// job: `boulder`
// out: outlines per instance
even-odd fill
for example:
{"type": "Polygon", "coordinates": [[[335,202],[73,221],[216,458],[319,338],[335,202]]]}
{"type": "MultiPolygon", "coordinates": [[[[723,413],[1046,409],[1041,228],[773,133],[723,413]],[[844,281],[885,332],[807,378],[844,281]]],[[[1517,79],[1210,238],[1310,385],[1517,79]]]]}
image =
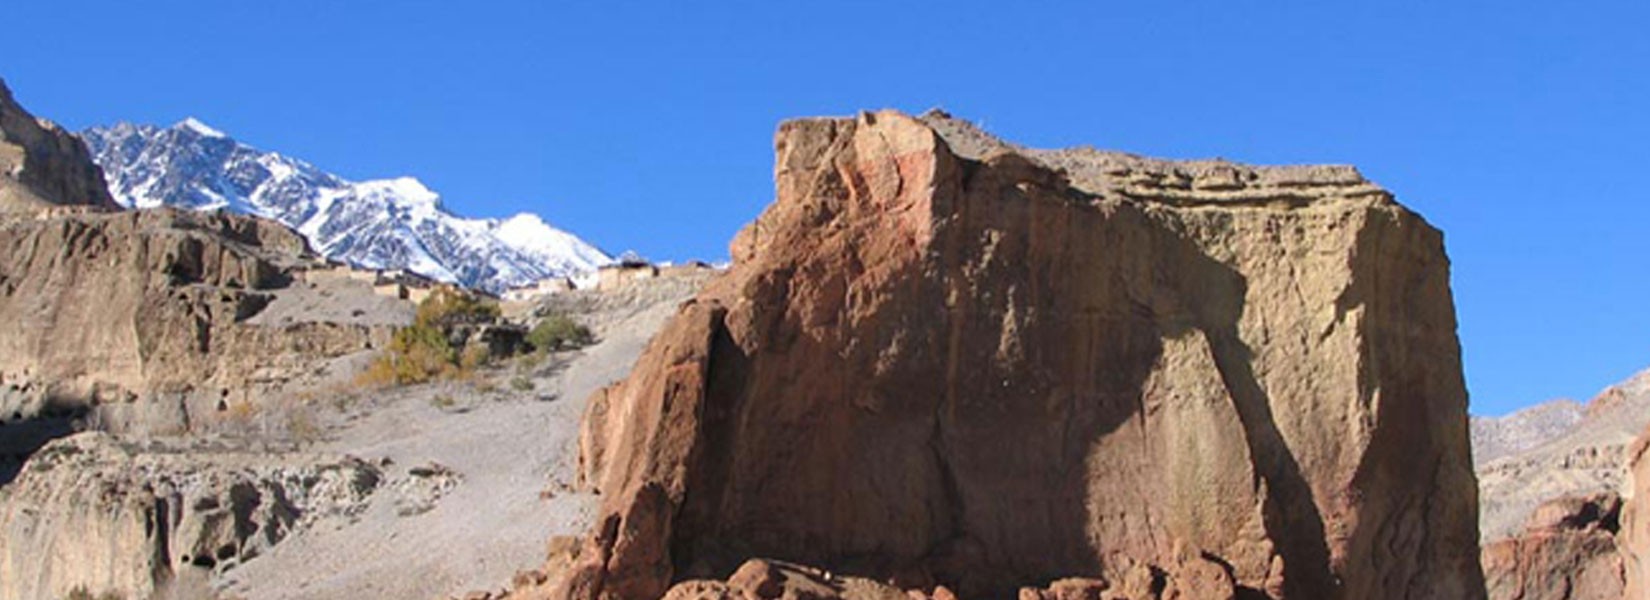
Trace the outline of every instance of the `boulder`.
{"type": "Polygon", "coordinates": [[[1618,552],[1616,535],[1619,528],[1622,499],[1611,492],[1585,497],[1563,497],[1544,503],[1532,513],[1520,535],[1500,540],[1484,547],[1482,560],[1490,600],[1604,600],[1624,597],[1623,564],[1618,552]]]}
{"type": "Polygon", "coordinates": [[[941,113],[916,117],[889,111],[784,123],[775,138],[777,200],[731,244],[734,265],[691,301],[650,345],[628,379],[592,397],[581,434],[581,480],[605,496],[587,561],[572,569],[560,597],[656,599],[680,581],[724,578],[751,557],[771,557],[879,580],[918,570],[962,597],[1003,597],[1070,577],[1104,581],[1191,582],[1179,598],[1481,598],[1476,491],[1468,444],[1466,401],[1442,234],[1348,166],[1253,167],[1216,160],[1176,162],[1084,149],[1045,152],[1011,146],[941,113]]]}

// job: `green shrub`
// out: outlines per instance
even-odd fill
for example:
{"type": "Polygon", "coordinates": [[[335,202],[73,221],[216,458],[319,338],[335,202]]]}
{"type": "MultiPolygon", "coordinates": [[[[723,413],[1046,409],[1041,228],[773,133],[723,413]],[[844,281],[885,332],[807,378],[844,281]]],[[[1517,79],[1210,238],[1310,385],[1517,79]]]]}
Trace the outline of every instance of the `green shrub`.
{"type": "Polygon", "coordinates": [[[510,385],[513,390],[524,392],[533,390],[535,386],[531,380],[525,377],[519,376],[510,379],[510,385]]]}
{"type": "Polygon", "coordinates": [[[527,343],[540,351],[557,351],[584,347],[594,342],[594,335],[589,329],[566,315],[557,314],[542,319],[528,334],[526,338],[527,343]]]}
{"type": "Polygon", "coordinates": [[[545,354],[538,352],[530,352],[520,356],[516,362],[516,371],[519,373],[530,373],[539,368],[545,362],[545,354]]]}

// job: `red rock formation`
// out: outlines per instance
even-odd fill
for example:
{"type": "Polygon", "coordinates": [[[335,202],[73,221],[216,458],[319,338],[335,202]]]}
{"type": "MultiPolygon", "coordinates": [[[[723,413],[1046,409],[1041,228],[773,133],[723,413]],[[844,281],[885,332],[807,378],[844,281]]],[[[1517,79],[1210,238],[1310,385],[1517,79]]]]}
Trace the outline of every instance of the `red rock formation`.
{"type": "Polygon", "coordinates": [[[1522,534],[1486,545],[1482,558],[1489,598],[1493,600],[1601,600],[1623,598],[1623,565],[1617,550],[1616,536],[1622,503],[1618,495],[1608,493],[1585,497],[1565,497],[1546,502],[1531,515],[1522,534]]]}
{"type": "Polygon", "coordinates": [[[968,597],[1003,597],[1070,578],[1143,585],[1148,597],[1483,598],[1463,385],[1442,235],[1348,167],[1253,168],[1217,161],[1175,163],[1089,150],[1046,152],[1010,147],[942,114],[917,118],[885,113],[784,123],[776,138],[778,199],[732,245],[735,265],[682,311],[651,344],[628,380],[592,398],[583,433],[582,477],[604,495],[601,523],[557,588],[561,597],[641,599],[661,597],[675,581],[726,577],[752,556],[780,559],[888,581],[914,573],[968,597]]]}

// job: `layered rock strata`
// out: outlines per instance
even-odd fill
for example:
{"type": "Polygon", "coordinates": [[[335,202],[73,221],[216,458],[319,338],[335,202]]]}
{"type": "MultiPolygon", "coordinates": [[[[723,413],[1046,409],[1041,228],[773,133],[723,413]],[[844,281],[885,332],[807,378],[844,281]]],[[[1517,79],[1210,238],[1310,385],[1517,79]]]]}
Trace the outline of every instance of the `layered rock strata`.
{"type": "Polygon", "coordinates": [[[657,598],[681,581],[726,577],[753,556],[789,561],[917,588],[938,584],[965,597],[1003,597],[1075,577],[1118,591],[1143,572],[1151,597],[1482,598],[1465,398],[1442,235],[1349,167],[1251,167],[1219,161],[1169,162],[1091,150],[1039,151],[1011,147],[940,113],[917,118],[883,111],[852,118],[785,122],[775,138],[777,200],[732,243],[733,265],[665,326],[627,380],[592,397],[582,432],[582,478],[605,496],[598,524],[561,580],[542,587],[563,598],[657,598]]]}

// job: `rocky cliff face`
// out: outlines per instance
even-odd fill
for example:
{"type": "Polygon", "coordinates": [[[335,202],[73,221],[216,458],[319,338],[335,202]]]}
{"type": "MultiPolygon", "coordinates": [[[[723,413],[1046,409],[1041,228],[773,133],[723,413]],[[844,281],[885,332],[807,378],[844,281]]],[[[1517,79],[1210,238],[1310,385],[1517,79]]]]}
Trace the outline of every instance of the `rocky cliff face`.
{"type": "MultiPolygon", "coordinates": [[[[389,333],[389,327],[314,321],[258,326],[246,323],[275,299],[274,291],[291,283],[293,268],[309,259],[304,238],[275,223],[251,217],[169,210],[117,212],[97,168],[78,139],[25,113],[0,86],[0,168],[0,203],[15,209],[0,215],[0,425],[58,416],[96,404],[108,405],[111,420],[165,422],[187,429],[191,414],[223,408],[232,391],[242,393],[291,373],[318,359],[363,349],[389,333]]],[[[12,429],[0,436],[0,454],[9,459],[39,442],[12,429]]]]}
{"type": "Polygon", "coordinates": [[[67,598],[74,589],[147,599],[158,590],[231,567],[266,552],[291,532],[318,518],[360,512],[383,477],[376,466],[340,456],[325,461],[260,452],[215,452],[208,448],[139,449],[103,434],[83,434],[51,443],[34,456],[16,481],[0,489],[0,599],[67,598]]]}
{"type": "Polygon", "coordinates": [[[1646,429],[1630,447],[1627,462],[1630,474],[1632,495],[1624,511],[1619,541],[1621,549],[1626,592],[1624,598],[1650,598],[1650,429],[1646,429]]]}
{"type": "Polygon", "coordinates": [[[264,326],[245,323],[273,300],[273,289],[290,284],[289,269],[305,250],[304,241],[289,230],[258,218],[157,208],[153,210],[88,214],[50,214],[0,221],[0,347],[0,406],[10,421],[70,405],[107,404],[113,409],[173,411],[179,426],[187,426],[189,411],[210,413],[235,394],[242,394],[317,359],[362,350],[389,333],[389,327],[314,322],[264,326]]]}
{"type": "Polygon", "coordinates": [[[777,201],[734,240],[732,269],[690,302],[652,343],[628,380],[593,397],[584,423],[582,476],[605,496],[601,519],[556,591],[563,597],[656,598],[680,580],[726,577],[749,557],[778,558],[923,588],[938,583],[967,597],[999,597],[1073,576],[1091,591],[1135,589],[1160,597],[1482,598],[1465,396],[1441,234],[1348,167],[1249,167],[1219,161],[1169,162],[1090,150],[1036,151],[1009,146],[942,114],[916,118],[884,111],[853,118],[785,122],[775,138],[777,201]]]}
{"type": "Polygon", "coordinates": [[[35,210],[57,206],[79,205],[110,210],[117,207],[104,182],[101,170],[92,162],[85,146],[80,140],[49,121],[32,116],[15,102],[9,89],[0,80],[0,213],[35,210]]]}

